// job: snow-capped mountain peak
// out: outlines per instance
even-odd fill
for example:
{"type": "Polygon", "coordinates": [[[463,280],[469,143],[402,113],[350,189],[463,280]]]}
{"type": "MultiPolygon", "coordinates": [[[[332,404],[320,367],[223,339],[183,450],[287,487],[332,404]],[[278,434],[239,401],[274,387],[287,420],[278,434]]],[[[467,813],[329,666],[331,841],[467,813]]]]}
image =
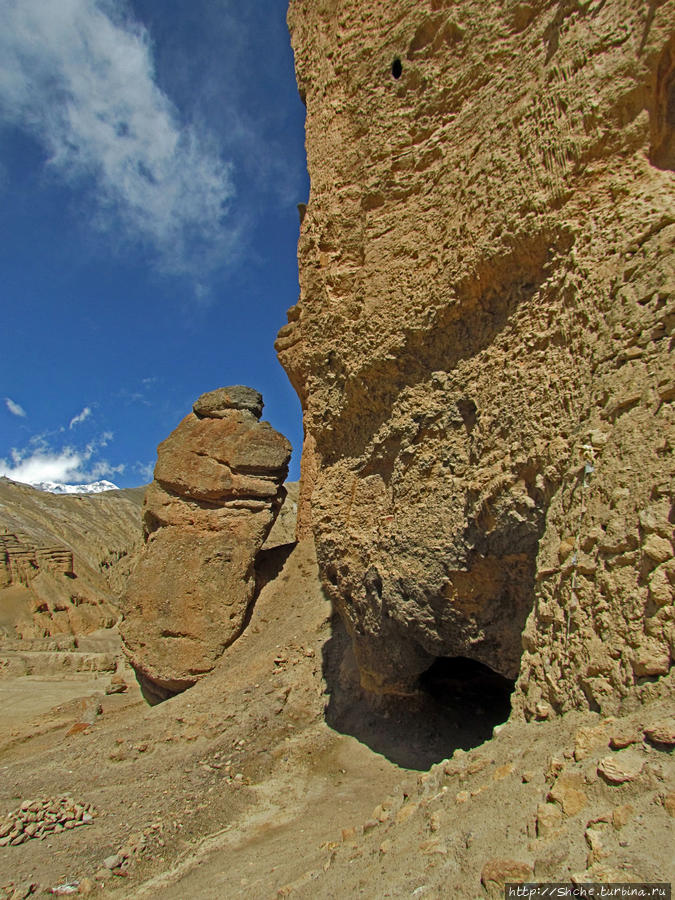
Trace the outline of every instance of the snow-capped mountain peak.
{"type": "Polygon", "coordinates": [[[91,483],[76,485],[48,481],[32,484],[31,486],[38,490],[58,494],[92,494],[112,490],[119,490],[118,486],[106,480],[100,480],[91,483]]]}

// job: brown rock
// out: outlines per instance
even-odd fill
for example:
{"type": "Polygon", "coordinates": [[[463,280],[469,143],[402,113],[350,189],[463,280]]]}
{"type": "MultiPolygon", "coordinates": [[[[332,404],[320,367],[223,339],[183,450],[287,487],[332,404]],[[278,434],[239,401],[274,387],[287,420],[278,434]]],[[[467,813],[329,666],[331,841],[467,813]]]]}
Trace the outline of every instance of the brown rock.
{"type": "Polygon", "coordinates": [[[578,730],[575,736],[574,758],[577,762],[586,759],[595,751],[605,747],[607,742],[607,726],[604,722],[596,726],[583,727],[578,730]]]}
{"type": "Polygon", "coordinates": [[[447,845],[438,839],[430,839],[419,844],[418,851],[425,855],[435,855],[446,856],[448,853],[447,845]]]}
{"type": "Polygon", "coordinates": [[[481,882],[490,896],[494,896],[498,892],[502,892],[506,883],[523,883],[532,877],[533,869],[529,864],[511,859],[493,858],[485,863],[481,872],[481,882]]]}
{"type": "Polygon", "coordinates": [[[644,729],[645,738],[652,744],[658,747],[670,748],[675,746],[675,721],[671,720],[665,720],[653,724],[644,729]]]}
{"type": "Polygon", "coordinates": [[[641,884],[640,877],[626,870],[626,868],[619,869],[608,864],[596,863],[589,867],[587,872],[577,877],[572,877],[573,882],[579,884],[590,881],[608,884],[633,883],[641,884]]]}
{"type": "Polygon", "coordinates": [[[299,89],[307,105],[306,140],[312,188],[298,239],[301,295],[278,337],[276,350],[303,404],[304,432],[299,527],[313,529],[324,587],[349,627],[363,686],[375,691],[408,694],[437,656],[469,656],[520,682],[513,698],[515,709],[534,716],[539,702],[558,712],[572,707],[613,709],[640,685],[618,662],[642,631],[647,592],[642,569],[673,552],[666,538],[653,531],[641,550],[640,514],[654,501],[652,487],[663,482],[670,417],[667,287],[672,283],[672,116],[668,113],[673,21],[670,4],[655,4],[647,28],[643,6],[628,0],[593,6],[593,28],[577,3],[556,18],[540,4],[432,3],[410,1],[326,3],[292,0],[289,15],[299,89]],[[590,673],[588,647],[602,634],[590,673]]]}
{"type": "Polygon", "coordinates": [[[635,675],[639,677],[668,675],[670,667],[671,658],[669,648],[665,642],[654,639],[648,639],[635,653],[632,664],[635,675]]]}
{"type": "Polygon", "coordinates": [[[395,824],[401,824],[408,820],[416,811],[418,807],[418,803],[410,802],[401,807],[401,808],[397,813],[395,817],[395,824]]]}
{"type": "Polygon", "coordinates": [[[625,804],[615,808],[612,813],[612,824],[615,829],[619,830],[625,826],[632,817],[634,813],[634,808],[629,804],[625,804]]]}
{"type": "Polygon", "coordinates": [[[563,816],[561,809],[556,805],[552,803],[543,803],[538,805],[536,817],[536,828],[537,836],[543,838],[548,838],[555,834],[561,827],[563,816]]]}
{"type": "Polygon", "coordinates": [[[89,733],[91,727],[91,723],[85,722],[77,722],[70,727],[66,733],[66,736],[72,736],[78,734],[85,733],[89,733]]]}
{"type": "Polygon", "coordinates": [[[588,801],[585,792],[580,789],[583,783],[583,776],[579,773],[564,773],[559,776],[548,795],[548,799],[559,804],[566,816],[572,816],[576,815],[586,806],[588,801]]]}
{"type": "Polygon", "coordinates": [[[635,751],[629,749],[619,751],[611,756],[604,757],[598,764],[598,772],[609,784],[619,784],[635,780],[640,773],[645,760],[635,751]]]}
{"type": "MultiPolygon", "coordinates": [[[[267,423],[258,423],[250,413],[232,410],[223,418],[199,418],[193,414],[187,416],[158,448],[158,459],[155,469],[155,482],[166,490],[186,500],[209,501],[274,499],[277,495],[280,483],[285,476],[291,448],[287,441],[267,423]]],[[[146,518],[152,511],[146,506],[146,518]]]]}
{"type": "Polygon", "coordinates": [[[154,481],[146,493],[144,512],[146,544],[128,585],[125,601],[125,618],[120,629],[128,656],[148,693],[160,697],[185,688],[212,669],[223,652],[240,634],[255,590],[254,559],[271,528],[283,498],[283,484],[291,449],[287,439],[256,417],[258,392],[243,388],[227,388],[204,395],[194,404],[200,414],[190,413],[159,447],[154,481]]]}
{"type": "Polygon", "coordinates": [[[260,393],[246,386],[238,385],[218,389],[202,394],[193,405],[193,411],[198,417],[223,418],[228,416],[230,410],[245,410],[251,412],[257,420],[261,417],[263,406],[263,399],[260,393]]]}
{"type": "Polygon", "coordinates": [[[610,854],[603,840],[603,830],[602,826],[594,826],[586,829],[585,834],[585,839],[589,848],[589,852],[587,858],[587,868],[603,859],[607,858],[610,854]]]}
{"type": "Polygon", "coordinates": [[[659,565],[673,558],[673,546],[670,540],[655,534],[650,534],[643,545],[643,553],[659,565]]]}
{"type": "Polygon", "coordinates": [[[675,566],[671,561],[659,566],[650,573],[648,580],[650,597],[656,606],[660,608],[667,606],[673,603],[675,592],[675,566]]]}
{"type": "Polygon", "coordinates": [[[609,741],[609,745],[612,749],[617,750],[624,749],[632,745],[641,743],[642,738],[640,734],[633,730],[613,731],[609,741]]]}

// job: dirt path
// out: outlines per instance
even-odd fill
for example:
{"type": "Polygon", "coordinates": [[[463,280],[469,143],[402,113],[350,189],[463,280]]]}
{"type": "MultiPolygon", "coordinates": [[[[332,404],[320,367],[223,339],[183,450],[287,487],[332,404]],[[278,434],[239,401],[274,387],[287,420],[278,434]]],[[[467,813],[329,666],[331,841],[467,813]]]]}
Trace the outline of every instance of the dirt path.
{"type": "Polygon", "coordinates": [[[95,677],[87,676],[71,676],[67,680],[54,676],[49,677],[31,676],[0,680],[0,707],[2,711],[3,730],[7,733],[37,717],[43,716],[55,707],[73,700],[99,694],[104,691],[111,679],[109,674],[95,677]]]}
{"type": "Polygon", "coordinates": [[[134,897],[156,896],[159,889],[166,900],[181,900],[186,897],[215,898],[273,897],[280,888],[323,864],[326,843],[339,841],[345,823],[368,820],[380,799],[391,791],[404,773],[353,739],[336,736],[323,751],[314,752],[311,766],[301,773],[273,776],[255,789],[256,803],[252,809],[223,833],[208,837],[183,860],[166,872],[139,886],[133,893],[134,897]]]}

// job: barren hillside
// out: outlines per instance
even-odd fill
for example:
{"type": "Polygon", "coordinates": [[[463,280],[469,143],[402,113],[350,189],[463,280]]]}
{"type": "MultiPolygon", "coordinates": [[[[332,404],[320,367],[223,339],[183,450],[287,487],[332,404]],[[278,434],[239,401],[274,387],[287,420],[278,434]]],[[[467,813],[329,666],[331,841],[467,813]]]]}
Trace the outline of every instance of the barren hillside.
{"type": "Polygon", "coordinates": [[[142,538],[140,515],[144,489],[138,488],[92,495],[55,495],[4,479],[0,480],[0,631],[4,644],[23,639],[32,640],[61,636],[67,638],[114,626],[119,616],[120,596],[142,538]]]}

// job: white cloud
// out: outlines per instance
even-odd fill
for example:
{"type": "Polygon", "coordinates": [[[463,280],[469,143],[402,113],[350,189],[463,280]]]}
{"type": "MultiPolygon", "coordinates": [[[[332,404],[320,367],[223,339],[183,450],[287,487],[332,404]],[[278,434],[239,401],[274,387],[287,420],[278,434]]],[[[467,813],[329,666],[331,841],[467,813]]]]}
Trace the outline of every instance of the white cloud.
{"type": "Polygon", "coordinates": [[[27,415],[26,411],[17,403],[10,398],[8,396],[5,400],[6,406],[10,413],[15,416],[25,418],[27,415]]]}
{"type": "Polygon", "coordinates": [[[85,406],[79,414],[73,417],[70,421],[69,425],[69,429],[71,429],[75,426],[85,421],[91,414],[91,407],[85,406]]]}
{"type": "Polygon", "coordinates": [[[81,456],[72,450],[66,450],[61,453],[44,453],[39,451],[26,458],[12,452],[14,465],[10,465],[4,460],[0,460],[0,474],[9,478],[23,483],[34,484],[46,481],[66,482],[79,480],[79,470],[83,460],[81,456]]]}
{"type": "Polygon", "coordinates": [[[126,14],[126,0],[2,0],[0,7],[0,117],[32,133],[47,148],[50,168],[65,180],[94,190],[98,214],[91,219],[108,230],[117,232],[121,223],[131,239],[142,238],[157,250],[164,268],[194,274],[221,259],[236,239],[234,225],[224,228],[223,219],[233,192],[230,169],[205,131],[180,123],[177,110],[157,85],[148,31],[126,14]]]}
{"type": "Polygon", "coordinates": [[[153,480],[155,463],[153,462],[144,463],[139,461],[134,466],[134,470],[143,478],[144,482],[149,482],[153,480]]]}
{"type": "Polygon", "coordinates": [[[56,450],[50,448],[44,440],[34,438],[29,449],[21,451],[13,448],[10,453],[11,460],[0,459],[0,475],[21,483],[34,484],[45,482],[74,483],[78,484],[93,481],[123,472],[124,464],[114,466],[104,460],[94,458],[98,451],[112,439],[112,434],[108,432],[88,444],[84,450],[67,447],[56,450]]]}

